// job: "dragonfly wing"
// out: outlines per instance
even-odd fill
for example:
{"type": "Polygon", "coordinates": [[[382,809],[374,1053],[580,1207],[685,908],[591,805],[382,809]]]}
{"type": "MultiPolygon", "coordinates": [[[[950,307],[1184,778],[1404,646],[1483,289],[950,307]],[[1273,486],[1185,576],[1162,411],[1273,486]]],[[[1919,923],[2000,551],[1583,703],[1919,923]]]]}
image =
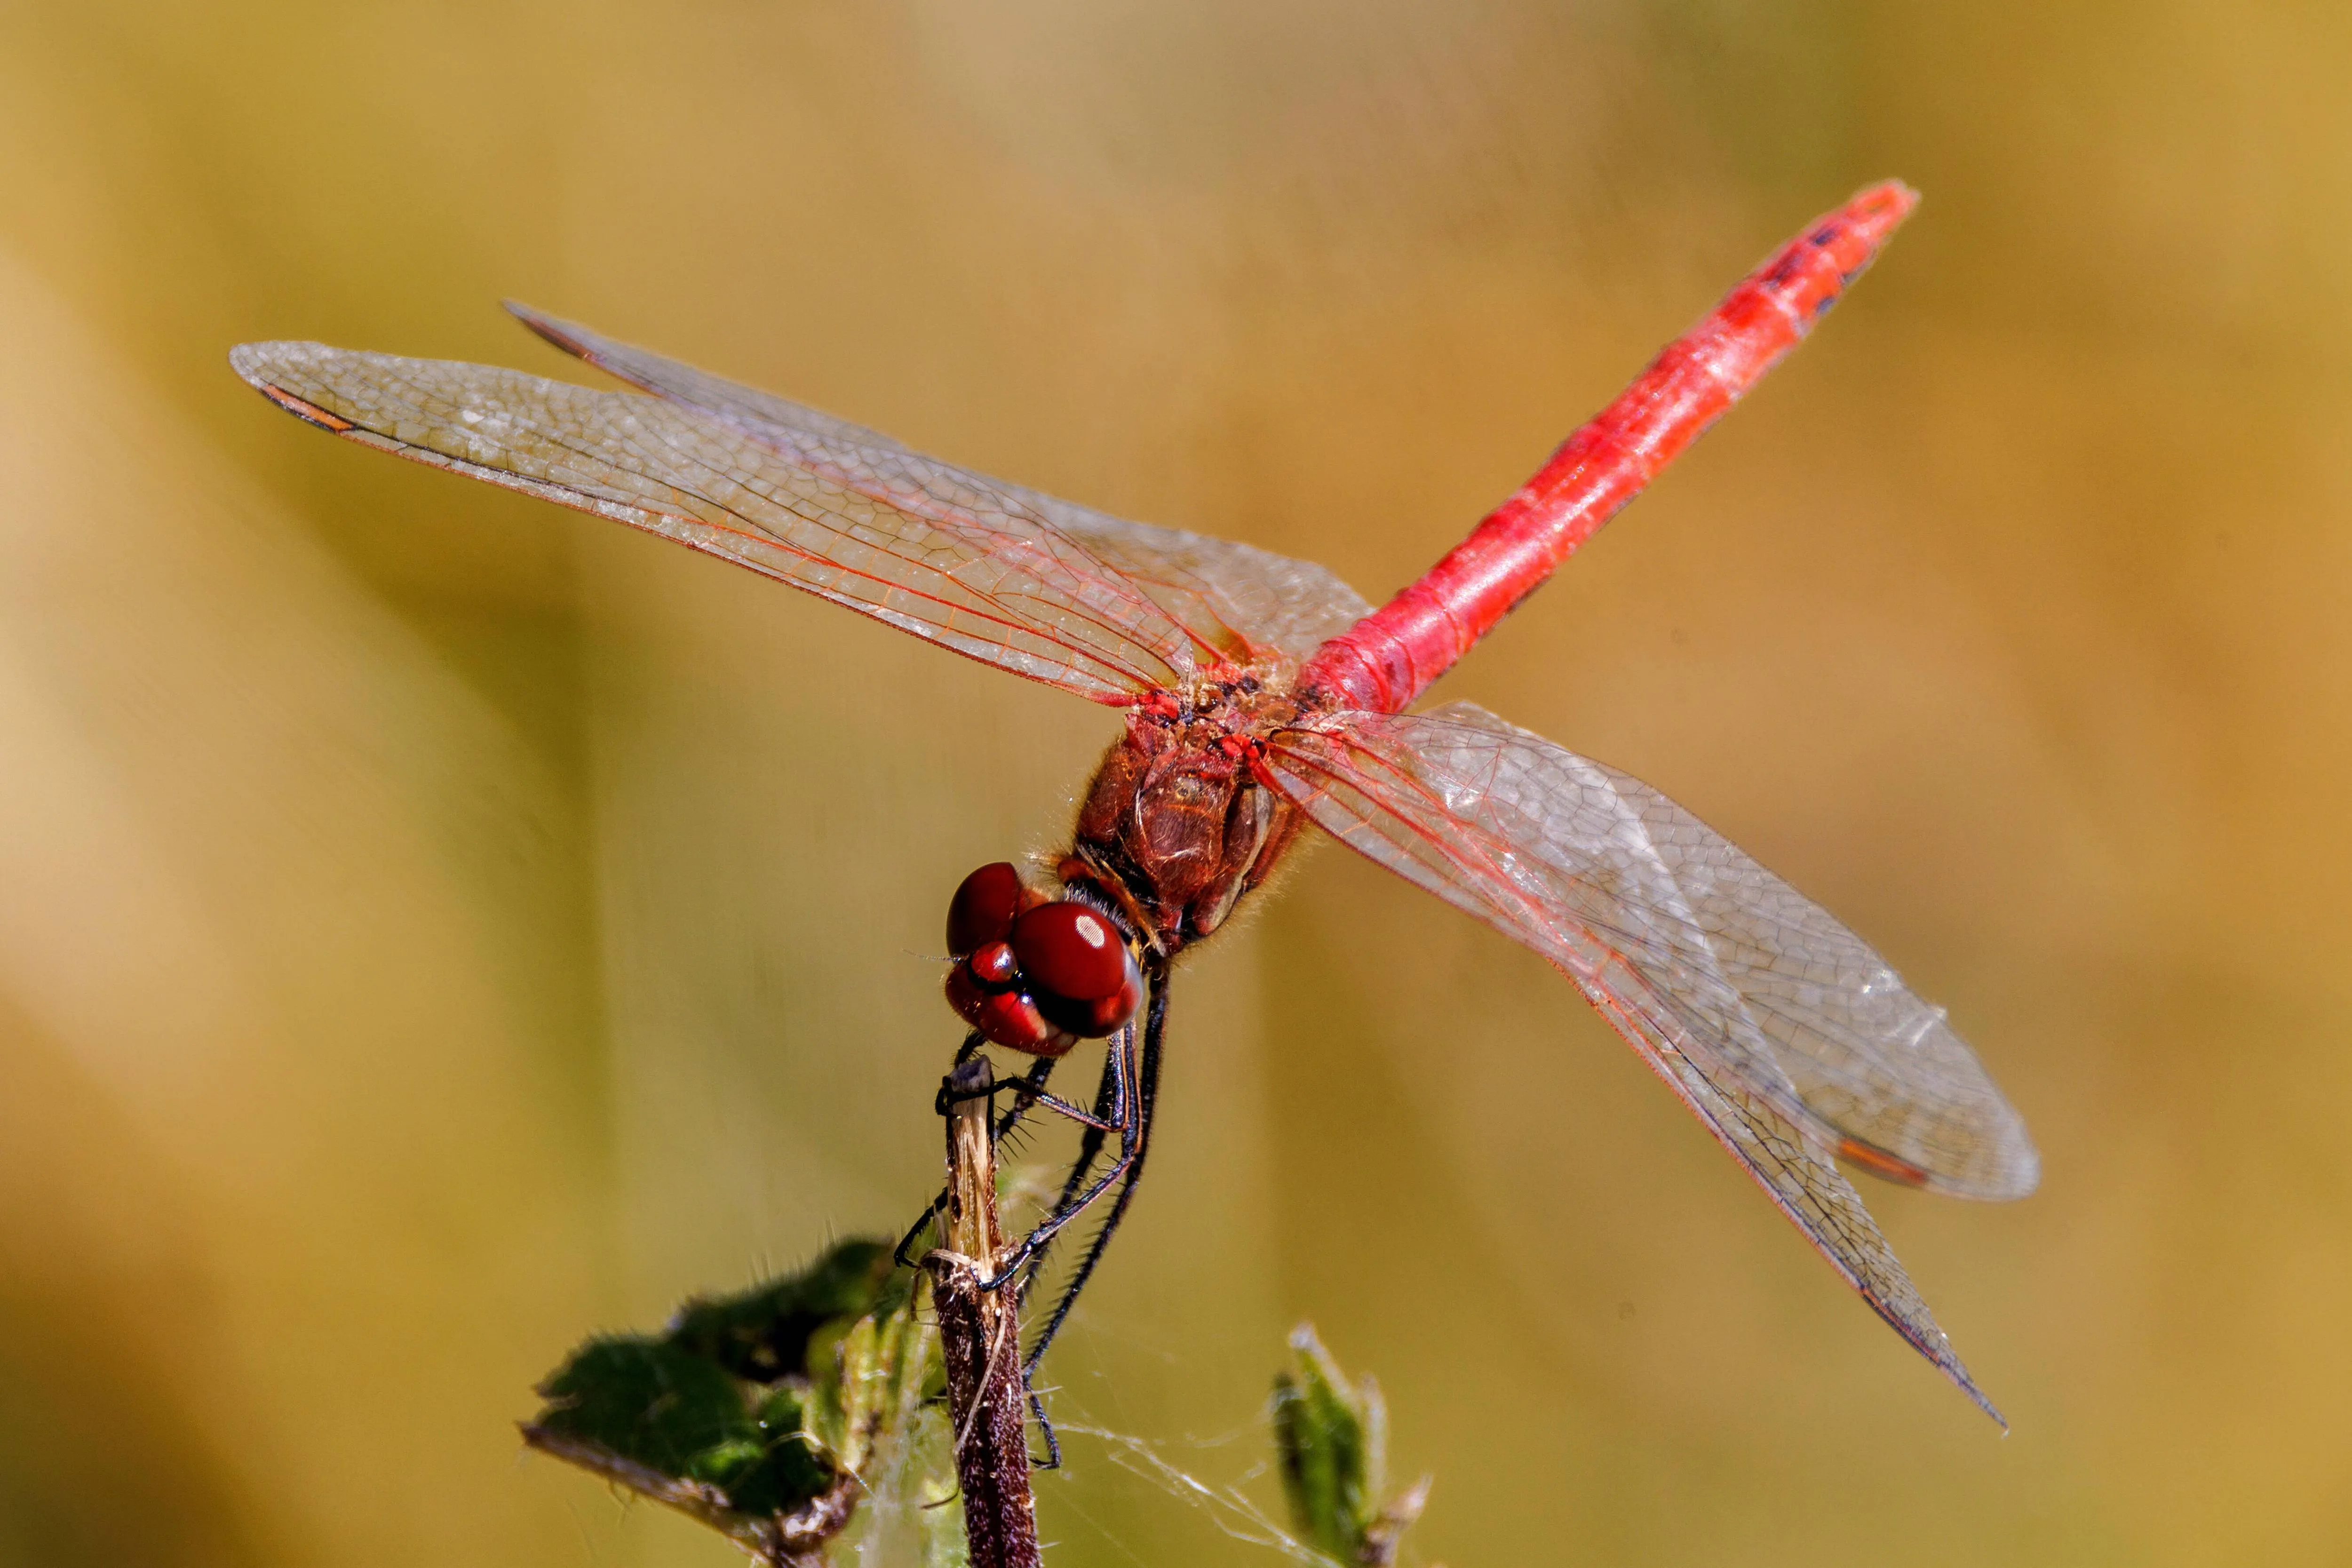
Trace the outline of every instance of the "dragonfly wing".
{"type": "Polygon", "coordinates": [[[1877,1173],[1958,1196],[2007,1200],[2033,1190],[2039,1161],[2022,1122],[1937,1008],[1921,999],[1859,937],[1675,802],[1636,779],[1463,703],[1407,719],[1349,713],[1281,737],[1282,754],[1302,767],[1300,784],[1324,792],[1307,804],[1325,826],[1418,881],[1581,973],[1619,964],[1671,1004],[1710,1071],[1731,1074],[1825,1145],[1877,1173]]]}
{"type": "Polygon", "coordinates": [[[1223,539],[1120,520],[1067,502],[1036,495],[1041,511],[1100,558],[1118,567],[1198,637],[1235,662],[1260,660],[1270,648],[1291,661],[1302,661],[1318,647],[1370,612],[1371,605],[1339,577],[1322,566],[1223,539]]]}
{"type": "Polygon", "coordinates": [[[584,388],[492,366],[409,359],[308,343],[242,344],[230,357],[239,374],[291,412],[356,441],[645,529],[783,581],[987,663],[1118,706],[1153,688],[1187,685],[1196,671],[1196,639],[1148,594],[998,487],[894,446],[862,446],[848,433],[812,426],[767,440],[665,400],[584,388]]]}
{"type": "Polygon", "coordinates": [[[732,382],[509,300],[504,308],[547,342],[641,390],[697,409],[721,419],[755,439],[782,436],[781,445],[793,445],[809,438],[884,450],[906,450],[900,443],[878,432],[765,392],[732,382]]]}
{"type": "Polygon", "coordinates": [[[1270,781],[1342,841],[1538,952],[1560,967],[1742,1163],[1783,1211],[1891,1324],[1982,1404],[1982,1400],[1835,1161],[1843,1153],[1871,1171],[1959,1195],[2011,1198],[2034,1186],[2039,1163],[2021,1121],[1943,1019],[1851,932],[1670,800],[1629,775],[1579,756],[1465,703],[1414,717],[1342,713],[1276,736],[1265,757],[1270,781]]]}
{"type": "MultiPolygon", "coordinates": [[[[1297,661],[1370,612],[1370,605],[1328,569],[1243,544],[1186,531],[1129,521],[1034,490],[962,471],[963,484],[995,494],[1001,505],[1037,516],[1130,579],[1209,649],[1244,662],[1270,648],[1297,661]]],[[[885,451],[906,450],[892,438],[781,397],[734,383],[510,301],[506,308],[546,341],[639,389],[701,411],[763,445],[792,451],[813,438],[885,451]]]]}

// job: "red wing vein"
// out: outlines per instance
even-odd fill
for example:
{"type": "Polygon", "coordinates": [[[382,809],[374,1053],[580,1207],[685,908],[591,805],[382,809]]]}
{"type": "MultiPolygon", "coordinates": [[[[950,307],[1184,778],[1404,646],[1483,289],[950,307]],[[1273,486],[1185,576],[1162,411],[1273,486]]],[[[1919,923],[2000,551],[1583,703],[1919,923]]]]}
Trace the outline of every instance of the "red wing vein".
{"type": "Polygon", "coordinates": [[[2013,1197],[2032,1188],[2039,1164],[2022,1124],[1944,1019],[1844,927],[1654,789],[1462,703],[1421,716],[1334,713],[1274,738],[1262,764],[1266,780],[1347,844],[1541,953],[1568,973],[1829,1259],[1905,1337],[1982,1402],[1832,1156],[1852,1152],[1867,1169],[1965,1196],[2013,1197]]]}
{"type": "MultiPolygon", "coordinates": [[[[1126,521],[1051,496],[929,459],[920,459],[1001,509],[1039,519],[1064,544],[1084,550],[1099,568],[1123,574],[1187,631],[1197,649],[1213,657],[1262,662],[1273,655],[1296,662],[1370,612],[1370,605],[1326,568],[1224,540],[1126,521]]],[[[720,420],[732,431],[774,450],[805,451],[811,442],[852,448],[872,467],[908,449],[887,436],[510,302],[507,308],[548,342],[638,388],[720,420]]]]}
{"type": "MultiPolygon", "coordinates": [[[[907,518],[916,519],[977,544],[982,561],[1001,564],[1009,572],[1046,573],[1055,569],[1052,556],[1031,540],[995,533],[977,517],[908,488],[862,482],[857,476],[809,452],[779,450],[810,475],[907,518]]],[[[743,528],[732,531],[770,540],[803,562],[845,571],[860,579],[890,587],[951,613],[969,614],[969,609],[943,594],[916,588],[911,583],[853,569],[766,529],[712,493],[672,479],[667,481],[692,499],[741,521],[743,528]]],[[[667,459],[681,467],[698,466],[722,481],[740,483],[764,500],[792,512],[813,527],[878,552],[887,552],[895,539],[884,532],[836,526],[796,500],[744,476],[729,474],[695,455],[665,441],[667,459]]],[[[982,620],[1003,628],[1037,628],[1048,623],[1013,614],[1011,598],[966,584],[960,584],[980,602],[1000,612],[982,620]]],[[[1076,605],[1061,609],[1061,623],[1090,626],[1114,637],[1123,634],[1109,621],[1076,605]]],[[[1075,655],[1101,658],[1091,645],[1051,632],[1039,634],[1075,655]]],[[[587,462],[597,461],[596,455],[562,437],[549,438],[587,462]]],[[[1139,686],[1151,683],[1141,669],[1112,665],[1139,686]]]]}
{"type": "Polygon", "coordinates": [[[306,402],[348,426],[354,439],[646,528],[803,588],[982,660],[1113,704],[1191,676],[1192,636],[1144,591],[1018,503],[1004,504],[982,483],[901,449],[826,450],[808,433],[788,449],[655,399],[593,391],[490,367],[406,360],[301,344],[248,344],[232,357],[247,380],[306,402]]]}

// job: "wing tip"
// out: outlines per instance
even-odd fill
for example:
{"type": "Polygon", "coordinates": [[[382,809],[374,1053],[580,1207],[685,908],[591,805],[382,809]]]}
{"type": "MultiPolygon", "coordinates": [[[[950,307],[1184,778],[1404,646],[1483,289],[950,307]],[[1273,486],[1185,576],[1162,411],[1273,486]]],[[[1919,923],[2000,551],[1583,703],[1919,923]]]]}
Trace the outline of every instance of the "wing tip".
{"type": "Polygon", "coordinates": [[[1883,1298],[1879,1291],[1851,1279],[1872,1310],[1890,1327],[1999,1426],[2004,1437],[2011,1431],[2007,1418],[1979,1386],[1952,1347],[1948,1337],[1927,1312],[1922,1301],[1920,1320],[1913,1321],[1897,1310],[1895,1302],[1883,1298]]]}
{"type": "Polygon", "coordinates": [[[1985,1179],[1972,1184],[1934,1188],[1963,1198],[1992,1202],[2011,1202],[2025,1198],[2038,1190],[2042,1172],[2040,1152],[2026,1128],[2021,1116],[2004,1104],[2003,1135],[2000,1140],[2000,1153],[1996,1168],[1985,1179]]]}
{"type": "Polygon", "coordinates": [[[278,407],[309,424],[339,435],[357,428],[353,423],[286,389],[272,377],[287,359],[316,350],[315,344],[284,342],[258,342],[235,345],[227,357],[234,372],[278,407]]]}
{"type": "Polygon", "coordinates": [[[282,341],[257,341],[236,344],[228,351],[227,359],[232,371],[255,388],[259,389],[268,384],[271,367],[287,360],[289,350],[309,346],[282,341]]]}
{"type": "Polygon", "coordinates": [[[2039,1151],[2030,1142],[2025,1143],[2005,1180],[1993,1195],[1997,1201],[2014,1201],[2032,1195],[2040,1187],[2042,1173],[2039,1151]]]}
{"type": "Polygon", "coordinates": [[[579,329],[572,324],[511,298],[501,300],[502,308],[538,337],[569,355],[594,363],[597,357],[590,347],[578,334],[579,329]]]}
{"type": "Polygon", "coordinates": [[[2007,1418],[1979,1386],[1952,1347],[1948,1335],[1937,1324],[1921,1301],[1919,1317],[1916,1321],[1898,1310],[1895,1302],[1883,1297],[1878,1290],[1851,1280],[1874,1312],[1997,1425],[2005,1437],[2011,1431],[2007,1418]]]}
{"type": "Polygon", "coordinates": [[[1947,1349],[1946,1357],[1938,1360],[1938,1366],[1983,1414],[1995,1423],[2003,1437],[2011,1436],[2011,1425],[2005,1416],[1976,1384],[1961,1364],[1947,1349]]]}

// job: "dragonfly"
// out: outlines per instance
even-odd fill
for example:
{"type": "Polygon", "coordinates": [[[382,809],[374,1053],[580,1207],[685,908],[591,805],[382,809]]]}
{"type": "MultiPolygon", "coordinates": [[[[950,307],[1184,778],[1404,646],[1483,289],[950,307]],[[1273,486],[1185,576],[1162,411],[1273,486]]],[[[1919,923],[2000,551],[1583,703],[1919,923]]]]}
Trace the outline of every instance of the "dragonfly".
{"type": "Polygon", "coordinates": [[[1034,1279],[1054,1236],[1100,1199],[1111,1206],[1024,1362],[1034,1371],[1133,1199],[1150,1146],[1174,960],[1223,928],[1307,833],[1318,829],[1555,964],[1867,1305],[2002,1427],[1842,1168],[1960,1198],[2014,1200],[2036,1187],[2040,1160],[2022,1121],[1947,1019],[1855,933],[1656,789],[1464,701],[1415,710],[1425,690],[1811,331],[1915,208],[1916,192],[1891,181],[1864,189],[1778,248],[1423,575],[1376,608],[1326,568],[1231,541],[1126,521],[922,455],[879,433],[510,303],[527,327],[629,389],[603,391],[507,369],[277,341],[236,347],[232,367],[279,407],[349,440],[634,526],[771,577],[980,661],[1119,710],[1125,721],[1085,793],[1067,850],[1025,868],[997,861],[971,874],[950,900],[948,1000],[971,1026],[965,1055],[991,1043],[1030,1057],[1013,1113],[1044,1104],[1084,1129],[1060,1197],[990,1283],[1034,1279]],[[1049,1070],[1083,1038],[1107,1042],[1091,1110],[1046,1090],[1049,1070]]]}

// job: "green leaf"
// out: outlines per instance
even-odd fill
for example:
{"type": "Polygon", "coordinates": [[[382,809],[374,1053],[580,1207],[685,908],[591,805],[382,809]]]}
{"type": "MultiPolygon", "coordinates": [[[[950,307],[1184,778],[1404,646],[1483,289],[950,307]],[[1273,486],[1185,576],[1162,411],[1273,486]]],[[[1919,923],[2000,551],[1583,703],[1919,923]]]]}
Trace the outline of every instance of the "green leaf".
{"type": "MultiPolygon", "coordinates": [[[[741,1378],[765,1384],[787,1375],[806,1373],[812,1337],[836,1321],[853,1321],[882,1307],[894,1268],[889,1247],[880,1241],[856,1239],[841,1242],[802,1273],[780,1278],[731,1297],[690,1300],[674,1317],[666,1337],[671,1344],[713,1362],[741,1378]]],[[[910,1279],[897,1287],[900,1296],[911,1290],[910,1279]]]]}
{"type": "Polygon", "coordinates": [[[1376,1386],[1369,1380],[1353,1388],[1309,1325],[1301,1324],[1290,1336],[1295,1368],[1276,1374],[1272,1411],[1286,1493],[1297,1531],[1313,1546],[1343,1562],[1354,1562],[1360,1543],[1376,1514],[1384,1421],[1383,1408],[1376,1386]]]}
{"type": "Polygon", "coordinates": [[[665,1343],[635,1336],[592,1340],[539,1390],[548,1403],[539,1424],[564,1436],[593,1442],[663,1473],[703,1478],[712,1452],[757,1438],[738,1380],[715,1364],[665,1343]]]}
{"type": "MultiPolygon", "coordinates": [[[[887,1243],[856,1238],[840,1243],[804,1269],[730,1296],[689,1300],[661,1335],[604,1336],[588,1342],[539,1388],[546,1405],[525,1434],[536,1447],[699,1519],[766,1558],[814,1562],[803,1542],[814,1531],[819,1548],[848,1521],[848,1509],[864,1499],[890,1513],[952,1494],[952,1457],[940,1441],[925,1394],[940,1383],[935,1334],[916,1317],[914,1275],[894,1268],[887,1243]],[[866,1498],[866,1488],[887,1477],[891,1496],[866,1498]]],[[[939,1566],[961,1560],[961,1539],[931,1541],[933,1518],[925,1511],[919,1563],[939,1566]]]]}
{"type": "Polygon", "coordinates": [[[1422,1510],[1429,1483],[1424,1479],[1393,1500],[1383,1502],[1387,1413],[1377,1385],[1369,1375],[1351,1384],[1308,1324],[1301,1324],[1290,1336],[1293,1367],[1276,1375],[1271,1408],[1283,1481],[1296,1531],[1310,1546],[1342,1563],[1372,1568],[1393,1562],[1402,1533],[1422,1510]]]}

